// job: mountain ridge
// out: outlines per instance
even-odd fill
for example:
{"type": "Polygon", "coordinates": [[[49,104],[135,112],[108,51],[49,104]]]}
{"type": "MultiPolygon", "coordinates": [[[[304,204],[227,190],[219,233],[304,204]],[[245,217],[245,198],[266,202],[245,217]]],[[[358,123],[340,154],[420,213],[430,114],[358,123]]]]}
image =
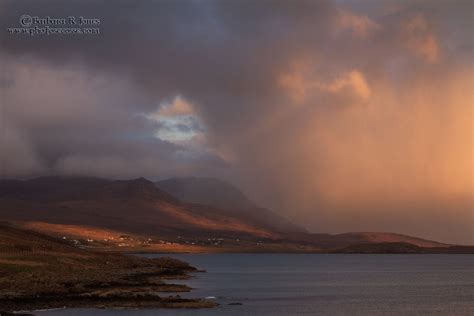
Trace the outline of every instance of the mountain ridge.
{"type": "Polygon", "coordinates": [[[223,251],[222,244],[228,244],[231,251],[279,251],[306,251],[310,252],[335,249],[357,244],[388,242],[406,242],[422,247],[446,247],[450,245],[406,235],[390,233],[373,233],[317,234],[302,232],[282,232],[260,223],[238,212],[228,211],[207,205],[186,203],[158,188],[149,180],[142,178],[127,180],[112,180],[96,178],[54,177],[45,177],[26,180],[0,180],[0,218],[5,221],[16,222],[41,222],[62,225],[93,227],[100,229],[111,229],[128,234],[138,234],[162,238],[171,242],[201,245],[218,252],[223,251]]]}

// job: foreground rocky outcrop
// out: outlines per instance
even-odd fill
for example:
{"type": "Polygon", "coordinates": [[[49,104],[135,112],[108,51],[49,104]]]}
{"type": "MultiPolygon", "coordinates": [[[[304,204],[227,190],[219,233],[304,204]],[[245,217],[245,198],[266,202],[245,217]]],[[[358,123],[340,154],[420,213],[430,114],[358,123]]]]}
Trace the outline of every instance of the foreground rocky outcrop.
{"type": "Polygon", "coordinates": [[[0,227],[0,311],[30,310],[61,307],[140,308],[144,307],[193,308],[212,307],[216,304],[207,300],[181,298],[176,292],[187,292],[191,289],[185,285],[166,283],[164,279],[188,278],[190,272],[196,272],[195,268],[182,261],[170,258],[149,259],[123,255],[89,251],[71,246],[66,242],[34,232],[11,227],[3,223],[0,227]]]}

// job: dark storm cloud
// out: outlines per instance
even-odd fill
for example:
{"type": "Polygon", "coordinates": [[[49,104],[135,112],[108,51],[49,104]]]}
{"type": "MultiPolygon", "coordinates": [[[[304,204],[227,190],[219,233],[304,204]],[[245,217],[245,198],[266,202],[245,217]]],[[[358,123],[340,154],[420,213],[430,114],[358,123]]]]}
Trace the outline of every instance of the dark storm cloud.
{"type": "MultiPolygon", "coordinates": [[[[153,100],[142,95],[134,85],[127,81],[105,75],[91,75],[82,67],[63,66],[59,69],[47,66],[43,63],[22,59],[14,61],[9,58],[3,60],[5,72],[11,83],[1,91],[6,102],[2,110],[2,160],[5,165],[2,171],[5,176],[29,176],[54,173],[84,174],[114,177],[131,177],[146,174],[150,176],[179,173],[180,168],[188,168],[189,161],[181,158],[183,147],[155,138],[154,133],[160,125],[145,118],[142,114],[143,108],[138,105],[153,104],[153,100]]],[[[195,163],[201,165],[210,164],[214,167],[223,164],[215,158],[210,159],[206,153],[199,153],[195,163]]]]}
{"type": "MultiPolygon", "coordinates": [[[[70,105],[70,110],[77,111],[71,120],[55,115],[48,116],[49,111],[62,111],[61,104],[64,100],[53,100],[57,107],[50,109],[40,103],[41,115],[32,118],[33,126],[25,126],[25,117],[18,118],[19,128],[27,132],[39,161],[48,171],[62,156],[85,150],[94,154],[96,145],[102,151],[112,150],[114,142],[124,141],[124,155],[130,155],[124,135],[151,136],[153,127],[144,125],[132,114],[149,112],[156,109],[160,101],[182,94],[193,102],[209,127],[224,137],[230,131],[238,129],[246,122],[256,122],[266,109],[258,105],[273,97],[274,82],[268,80],[276,75],[293,49],[299,49],[297,44],[310,34],[313,41],[320,40],[318,26],[326,27],[330,6],[324,2],[301,1],[295,6],[285,1],[229,1],[225,2],[203,1],[120,1],[111,6],[107,1],[70,1],[67,6],[59,1],[38,2],[34,1],[8,1],[2,3],[1,18],[2,29],[18,26],[20,16],[27,14],[40,17],[62,18],[82,16],[101,19],[100,36],[13,36],[5,32],[0,33],[5,64],[15,61],[19,64],[33,62],[60,72],[68,68],[92,78],[79,78],[84,87],[70,89],[68,97],[76,106],[70,105]],[[112,81],[125,75],[131,83],[122,82],[122,87],[112,87],[97,100],[91,90],[96,89],[85,81],[101,75],[112,81]],[[82,106],[77,101],[85,94],[92,97],[89,117],[80,115],[82,106]],[[73,142],[76,146],[65,146],[73,142]]],[[[13,105],[14,100],[8,100],[20,115],[29,107],[30,103],[22,103],[24,108],[13,105]]],[[[49,102],[30,92],[31,97],[27,102],[36,103],[49,102]]],[[[170,145],[163,145],[156,139],[160,154],[170,152],[170,145]]],[[[44,89],[61,92],[61,87],[54,88],[52,84],[44,89]]],[[[45,78],[38,74],[35,80],[49,80],[46,73],[45,78]]]]}
{"type": "Polygon", "coordinates": [[[78,36],[71,38],[50,36],[20,37],[2,33],[3,51],[13,54],[31,54],[47,62],[62,65],[78,61],[96,68],[115,72],[126,71],[144,86],[164,97],[171,97],[178,92],[196,95],[220,94],[228,97],[257,96],[269,91],[273,85],[266,80],[279,70],[274,68],[291,55],[291,50],[299,49],[302,41],[317,42],[323,39],[317,34],[325,34],[319,29],[327,27],[327,21],[331,15],[330,7],[325,2],[299,1],[294,5],[287,1],[154,1],[117,1],[112,8],[106,1],[70,1],[66,7],[57,1],[46,6],[35,1],[13,2],[4,3],[2,20],[2,28],[18,24],[18,18],[23,14],[60,17],[84,15],[101,19],[101,36],[78,36]]]}

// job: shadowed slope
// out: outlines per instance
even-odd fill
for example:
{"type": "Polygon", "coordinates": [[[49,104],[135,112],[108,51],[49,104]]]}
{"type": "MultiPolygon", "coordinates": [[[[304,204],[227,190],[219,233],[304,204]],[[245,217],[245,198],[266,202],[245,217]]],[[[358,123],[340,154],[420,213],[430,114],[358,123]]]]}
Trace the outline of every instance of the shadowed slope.
{"type": "Polygon", "coordinates": [[[199,177],[188,177],[186,178],[172,178],[160,181],[155,183],[157,187],[167,192],[185,202],[190,203],[205,205],[220,209],[221,213],[233,216],[247,220],[276,231],[285,232],[306,232],[304,228],[298,226],[276,213],[272,211],[258,206],[244,195],[239,189],[231,184],[221,180],[213,178],[199,177]]]}

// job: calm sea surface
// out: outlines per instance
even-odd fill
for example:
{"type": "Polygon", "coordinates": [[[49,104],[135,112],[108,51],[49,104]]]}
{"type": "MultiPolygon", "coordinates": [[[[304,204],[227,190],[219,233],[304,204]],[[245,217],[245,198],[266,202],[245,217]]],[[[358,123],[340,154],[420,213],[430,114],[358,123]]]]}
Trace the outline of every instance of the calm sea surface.
{"type": "MultiPolygon", "coordinates": [[[[66,315],[75,316],[83,315],[102,316],[121,315],[126,316],[175,315],[358,315],[474,315],[474,255],[351,255],[307,254],[207,254],[203,255],[172,255],[202,269],[206,269],[208,273],[196,273],[194,279],[174,282],[187,284],[194,288],[193,292],[181,296],[206,298],[213,297],[221,305],[213,309],[197,310],[117,310],[73,309],[38,313],[41,315],[62,316],[66,315]],[[241,303],[244,305],[227,305],[230,303],[241,303]]],[[[162,255],[148,255],[148,257],[157,257],[162,255]]]]}

